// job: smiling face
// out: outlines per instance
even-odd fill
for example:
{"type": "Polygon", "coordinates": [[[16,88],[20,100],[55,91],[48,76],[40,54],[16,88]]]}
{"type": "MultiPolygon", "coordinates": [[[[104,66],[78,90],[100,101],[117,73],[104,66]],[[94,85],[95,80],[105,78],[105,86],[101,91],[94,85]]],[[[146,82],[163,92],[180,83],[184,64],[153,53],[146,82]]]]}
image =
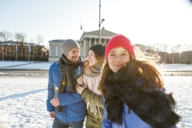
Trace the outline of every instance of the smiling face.
{"type": "Polygon", "coordinates": [[[80,55],[80,51],[79,48],[73,48],[67,55],[67,59],[71,61],[71,62],[75,62],[74,63],[78,61],[80,55]]]}
{"type": "Polygon", "coordinates": [[[116,72],[124,66],[130,61],[130,56],[128,51],[121,47],[117,47],[119,48],[114,48],[110,50],[107,59],[108,57],[108,63],[110,68],[114,73],[116,72]]]}
{"type": "Polygon", "coordinates": [[[93,66],[97,64],[98,62],[96,58],[95,53],[91,50],[89,50],[88,55],[89,66],[93,66]]]}

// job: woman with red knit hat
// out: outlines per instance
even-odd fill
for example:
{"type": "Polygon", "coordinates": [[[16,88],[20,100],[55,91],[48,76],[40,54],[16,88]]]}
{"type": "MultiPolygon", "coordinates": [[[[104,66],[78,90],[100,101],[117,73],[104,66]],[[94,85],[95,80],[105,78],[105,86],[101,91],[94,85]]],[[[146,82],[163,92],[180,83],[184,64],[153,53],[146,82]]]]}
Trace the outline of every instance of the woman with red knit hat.
{"type": "Polygon", "coordinates": [[[177,115],[173,110],[175,106],[175,102],[171,94],[166,94],[161,76],[157,69],[146,61],[141,61],[136,59],[136,55],[134,50],[134,46],[126,36],[120,35],[116,35],[110,39],[106,47],[105,54],[106,63],[103,65],[103,69],[101,75],[101,80],[99,86],[99,90],[101,91],[105,101],[104,118],[102,125],[102,128],[165,128],[171,128],[176,127],[176,123],[180,122],[180,116],[177,115]]]}

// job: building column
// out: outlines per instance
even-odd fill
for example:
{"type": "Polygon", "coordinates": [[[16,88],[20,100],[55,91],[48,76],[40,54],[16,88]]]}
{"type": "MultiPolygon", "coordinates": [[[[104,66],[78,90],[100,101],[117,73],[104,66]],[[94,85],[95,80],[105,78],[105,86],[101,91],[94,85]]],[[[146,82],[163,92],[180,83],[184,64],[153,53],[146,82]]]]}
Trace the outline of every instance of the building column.
{"type": "Polygon", "coordinates": [[[58,45],[56,45],[56,51],[55,49],[56,55],[56,57],[60,57],[58,55],[58,45]]]}
{"type": "MultiPolygon", "coordinates": [[[[91,38],[89,38],[89,45],[88,49],[91,47],[92,43],[91,42],[91,38]]],[[[87,52],[88,54],[88,51],[87,52]]]]}
{"type": "Polygon", "coordinates": [[[104,43],[106,46],[107,42],[107,39],[104,39],[104,43]]]}
{"type": "Polygon", "coordinates": [[[82,58],[83,55],[83,40],[81,40],[80,43],[80,54],[82,58]]]}
{"type": "Polygon", "coordinates": [[[52,48],[50,44],[49,45],[49,56],[52,56],[51,53],[52,52],[51,48],[52,48]]]}
{"type": "Polygon", "coordinates": [[[86,52],[87,46],[86,37],[83,41],[84,44],[82,45],[84,46],[83,49],[84,53],[83,54],[84,58],[86,56],[86,52]]]}
{"type": "Polygon", "coordinates": [[[94,38],[94,44],[96,44],[96,38],[94,38]]]}
{"type": "Polygon", "coordinates": [[[110,39],[106,39],[106,46],[107,44],[109,40],[110,39]]]}

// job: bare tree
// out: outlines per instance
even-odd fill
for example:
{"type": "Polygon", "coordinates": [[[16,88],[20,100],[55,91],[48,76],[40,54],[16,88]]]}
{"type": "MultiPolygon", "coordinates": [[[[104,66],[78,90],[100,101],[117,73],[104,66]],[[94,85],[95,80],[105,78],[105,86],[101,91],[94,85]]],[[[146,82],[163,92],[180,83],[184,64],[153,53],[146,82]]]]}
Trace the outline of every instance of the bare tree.
{"type": "Polygon", "coordinates": [[[162,44],[157,43],[155,44],[154,45],[154,50],[158,53],[160,50],[160,45],[162,44]]]}
{"type": "Polygon", "coordinates": [[[32,37],[29,41],[29,43],[34,43],[34,41],[32,37]]]}
{"type": "Polygon", "coordinates": [[[190,44],[184,44],[182,48],[182,53],[184,51],[188,51],[192,50],[192,45],[190,44]]]}
{"type": "Polygon", "coordinates": [[[191,52],[192,48],[192,45],[190,44],[184,44],[183,51],[185,57],[181,59],[184,59],[187,64],[190,64],[192,59],[192,50],[191,52]]]}
{"type": "Polygon", "coordinates": [[[181,46],[182,45],[178,44],[173,46],[170,48],[170,50],[172,54],[172,62],[174,65],[175,61],[175,53],[178,53],[179,54],[181,46]]]}
{"type": "Polygon", "coordinates": [[[23,55],[18,57],[20,58],[18,59],[23,59],[24,57],[25,52],[23,46],[24,41],[25,42],[27,35],[26,34],[22,32],[18,33],[16,31],[15,36],[16,41],[17,45],[19,43],[21,43],[21,45],[18,50],[19,55],[23,55]]]}
{"type": "Polygon", "coordinates": [[[9,32],[4,30],[2,31],[0,31],[0,38],[4,40],[6,43],[11,37],[12,39],[12,33],[9,32]]]}
{"type": "Polygon", "coordinates": [[[17,42],[19,42],[24,43],[27,37],[27,35],[25,33],[21,32],[19,33],[15,33],[15,38],[17,42]]]}
{"type": "Polygon", "coordinates": [[[44,42],[44,38],[40,35],[39,34],[36,38],[36,40],[39,45],[44,42]]]}
{"type": "Polygon", "coordinates": [[[170,49],[172,55],[171,59],[172,57],[172,64],[174,64],[174,56],[175,50],[175,46],[171,46],[170,49]]]}
{"type": "Polygon", "coordinates": [[[164,58],[163,56],[164,60],[163,60],[165,64],[166,62],[167,55],[166,57],[168,45],[164,43],[160,43],[159,46],[160,51],[163,51],[164,53],[164,58]]]}
{"type": "Polygon", "coordinates": [[[42,49],[43,48],[39,45],[43,42],[44,42],[44,38],[40,35],[39,34],[36,38],[36,40],[39,46],[38,45],[38,49],[39,59],[40,59],[42,52],[41,48],[42,49]]]}
{"type": "Polygon", "coordinates": [[[154,49],[153,45],[147,45],[146,47],[146,51],[150,53],[154,53],[154,49]]]}
{"type": "Polygon", "coordinates": [[[178,53],[178,62],[181,63],[181,51],[182,45],[181,44],[177,44],[176,46],[176,50],[178,53]]]}

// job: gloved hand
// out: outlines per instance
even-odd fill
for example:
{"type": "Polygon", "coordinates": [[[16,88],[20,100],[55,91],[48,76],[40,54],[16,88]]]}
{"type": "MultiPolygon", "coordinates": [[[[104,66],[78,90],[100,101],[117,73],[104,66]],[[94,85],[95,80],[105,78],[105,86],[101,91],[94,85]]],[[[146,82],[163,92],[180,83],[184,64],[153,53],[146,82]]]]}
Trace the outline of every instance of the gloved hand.
{"type": "Polygon", "coordinates": [[[83,79],[81,75],[78,79],[77,77],[77,81],[76,79],[77,82],[77,85],[82,85],[83,83],[83,79]]]}
{"type": "Polygon", "coordinates": [[[77,85],[76,88],[77,93],[79,93],[81,95],[83,91],[88,87],[83,84],[81,86],[77,85]]]}

